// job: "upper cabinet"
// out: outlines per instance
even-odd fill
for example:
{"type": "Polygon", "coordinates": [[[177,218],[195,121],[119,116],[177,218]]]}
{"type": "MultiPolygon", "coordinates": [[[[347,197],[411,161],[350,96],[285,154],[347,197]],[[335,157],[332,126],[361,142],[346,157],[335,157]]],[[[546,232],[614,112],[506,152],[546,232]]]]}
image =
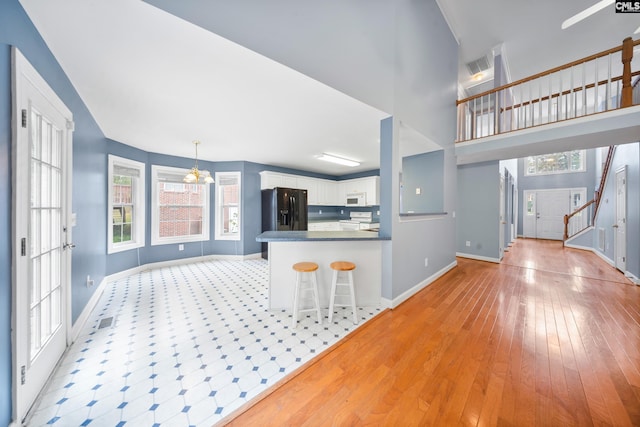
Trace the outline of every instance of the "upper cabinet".
{"type": "Polygon", "coordinates": [[[267,171],[260,172],[261,180],[261,189],[265,189],[277,187],[283,187],[307,189],[308,205],[331,206],[345,206],[347,194],[362,193],[366,194],[366,205],[379,205],[379,177],[377,176],[340,181],[336,181],[267,171]]]}
{"type": "Polygon", "coordinates": [[[379,176],[372,176],[368,177],[346,180],[342,181],[338,181],[338,198],[340,201],[340,205],[344,205],[348,195],[359,194],[365,194],[365,200],[367,206],[379,205],[379,176]]]}

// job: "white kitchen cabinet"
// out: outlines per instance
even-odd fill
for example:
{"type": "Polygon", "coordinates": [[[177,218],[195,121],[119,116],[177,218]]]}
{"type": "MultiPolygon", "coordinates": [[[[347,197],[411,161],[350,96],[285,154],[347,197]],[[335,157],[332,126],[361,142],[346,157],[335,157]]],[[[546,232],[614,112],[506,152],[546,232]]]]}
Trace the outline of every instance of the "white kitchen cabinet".
{"type": "Polygon", "coordinates": [[[373,176],[371,177],[367,177],[341,181],[338,182],[338,189],[339,205],[344,205],[347,195],[352,194],[362,193],[366,194],[366,205],[370,206],[373,205],[379,205],[379,176],[373,176]]]}
{"type": "Polygon", "coordinates": [[[298,176],[294,175],[287,174],[267,171],[262,171],[264,172],[260,172],[261,180],[261,189],[271,189],[277,187],[294,188],[298,188],[298,176]]]}
{"type": "Polygon", "coordinates": [[[320,205],[320,199],[318,189],[318,185],[315,178],[306,177],[298,176],[297,179],[297,187],[295,188],[306,189],[307,191],[307,201],[308,205],[320,205]]]}
{"type": "Polygon", "coordinates": [[[341,181],[338,181],[267,171],[260,172],[261,180],[261,189],[280,187],[307,189],[308,204],[322,206],[344,206],[347,194],[358,193],[366,193],[366,205],[379,205],[379,176],[374,176],[341,181]]]}

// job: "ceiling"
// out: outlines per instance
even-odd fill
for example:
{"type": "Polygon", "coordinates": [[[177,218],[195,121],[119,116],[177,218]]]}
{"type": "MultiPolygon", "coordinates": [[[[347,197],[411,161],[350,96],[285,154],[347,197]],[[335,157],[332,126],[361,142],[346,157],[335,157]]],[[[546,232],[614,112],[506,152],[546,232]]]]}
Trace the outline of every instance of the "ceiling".
{"type": "Polygon", "coordinates": [[[466,95],[472,95],[493,87],[493,69],[489,70],[482,81],[474,81],[465,64],[486,55],[491,55],[494,48],[501,51],[506,61],[509,81],[515,81],[620,45],[626,37],[640,38],[634,31],[640,30],[640,13],[617,14],[613,4],[568,28],[562,31],[561,24],[567,19],[598,2],[598,0],[541,0],[531,1],[517,0],[509,2],[498,0],[486,0],[479,8],[477,0],[437,0],[459,43],[459,84],[466,91],[466,95]]]}
{"type": "MultiPolygon", "coordinates": [[[[192,140],[200,139],[199,158],[214,161],[244,160],[335,175],[340,175],[379,168],[379,121],[390,114],[355,99],[320,82],[205,29],[220,25],[221,16],[211,16],[211,25],[197,25],[141,0],[115,0],[107,1],[67,0],[60,2],[37,0],[19,0],[106,136],[114,140],[148,151],[187,157],[194,156],[192,140]],[[361,161],[360,167],[352,168],[321,162],[315,158],[323,152],[361,161]]],[[[512,1],[486,0],[479,9],[475,0],[437,0],[460,45],[460,87],[470,93],[478,82],[472,81],[464,64],[487,54],[500,44],[512,81],[617,45],[640,26],[640,14],[615,14],[612,6],[565,30],[559,29],[562,21],[590,5],[591,1],[569,0],[512,1]]],[[[173,2],[175,8],[184,3],[173,2]]],[[[208,16],[198,18],[207,22],[208,16]]]]}

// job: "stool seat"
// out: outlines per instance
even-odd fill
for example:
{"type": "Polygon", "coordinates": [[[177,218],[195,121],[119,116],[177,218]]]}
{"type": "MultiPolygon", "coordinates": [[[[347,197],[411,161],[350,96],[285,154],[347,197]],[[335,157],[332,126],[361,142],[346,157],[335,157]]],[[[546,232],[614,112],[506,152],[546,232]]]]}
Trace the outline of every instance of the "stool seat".
{"type": "Polygon", "coordinates": [[[313,262],[307,262],[303,261],[295,264],[291,267],[296,271],[296,281],[294,291],[292,313],[292,328],[296,328],[298,321],[299,313],[304,312],[316,312],[318,323],[322,323],[322,319],[320,307],[316,273],[318,269],[318,264],[313,262]],[[313,307],[305,308],[300,306],[300,300],[303,293],[310,293],[313,303],[313,307]]]}
{"type": "Polygon", "coordinates": [[[349,271],[353,270],[357,267],[354,263],[346,261],[335,261],[330,264],[330,266],[333,270],[344,271],[349,271]]]}
{"type": "Polygon", "coordinates": [[[358,323],[353,275],[353,271],[357,267],[354,263],[347,261],[335,261],[330,264],[330,266],[333,271],[333,276],[330,297],[330,302],[328,319],[331,324],[335,307],[349,307],[352,309],[353,323],[356,324],[358,323]],[[337,291],[338,287],[347,287],[347,293],[338,293],[337,291]],[[338,303],[336,302],[336,298],[340,298],[341,300],[348,299],[350,302],[338,303]],[[340,272],[344,277],[346,274],[346,281],[340,281],[340,272]]]}
{"type": "Polygon", "coordinates": [[[317,263],[312,262],[301,262],[294,264],[292,268],[296,271],[299,272],[311,272],[315,271],[319,268],[317,263]]]}

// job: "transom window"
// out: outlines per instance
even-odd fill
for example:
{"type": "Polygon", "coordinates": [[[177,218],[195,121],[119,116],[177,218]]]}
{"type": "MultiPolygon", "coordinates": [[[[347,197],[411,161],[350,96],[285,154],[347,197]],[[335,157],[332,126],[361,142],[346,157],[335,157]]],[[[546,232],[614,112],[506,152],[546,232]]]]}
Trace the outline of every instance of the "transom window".
{"type": "Polygon", "coordinates": [[[152,245],[209,240],[209,209],[210,192],[208,184],[186,184],[182,181],[187,170],[153,165],[152,170],[153,185],[152,194],[152,245]]]}
{"type": "Polygon", "coordinates": [[[525,160],[525,175],[529,176],[536,175],[558,174],[563,173],[584,172],[586,168],[585,164],[586,150],[574,150],[570,151],[527,157],[525,160]]]}
{"type": "Polygon", "coordinates": [[[108,253],[113,253],[145,246],[145,203],[144,199],[145,189],[145,164],[132,160],[115,156],[109,155],[108,175],[109,179],[108,198],[109,202],[108,219],[108,253]]]}
{"type": "Polygon", "coordinates": [[[241,206],[241,172],[215,172],[216,216],[216,227],[215,238],[218,240],[240,240],[241,206]]]}

